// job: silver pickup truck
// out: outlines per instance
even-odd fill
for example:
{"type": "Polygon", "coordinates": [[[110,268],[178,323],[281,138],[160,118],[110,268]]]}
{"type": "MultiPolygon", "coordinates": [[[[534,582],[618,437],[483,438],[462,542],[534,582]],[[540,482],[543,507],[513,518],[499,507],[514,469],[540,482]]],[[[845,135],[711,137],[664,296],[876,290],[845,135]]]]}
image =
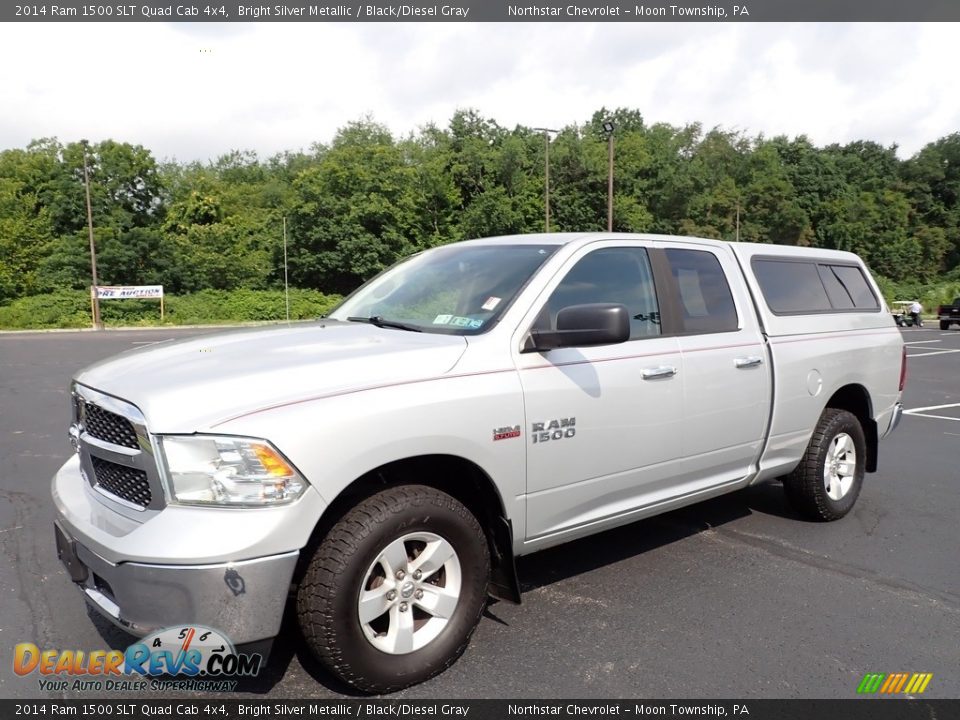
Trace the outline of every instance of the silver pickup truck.
{"type": "Polygon", "coordinates": [[[73,382],[72,456],[53,479],[58,551],[87,603],[135,636],[188,622],[213,627],[243,647],[268,642],[277,634],[290,593],[307,643],[330,672],[365,692],[387,692],[424,680],[448,667],[463,651],[490,594],[520,602],[514,557],[776,478],[798,512],[812,519],[835,520],[849,512],[877,461],[878,442],[898,425],[905,374],[904,344],[871,276],[857,256],[843,252],[651,235],[547,234],[476,240],[422,251],[362,286],[327,317],[314,323],[230,332],[132,351],[82,370],[73,382]]]}

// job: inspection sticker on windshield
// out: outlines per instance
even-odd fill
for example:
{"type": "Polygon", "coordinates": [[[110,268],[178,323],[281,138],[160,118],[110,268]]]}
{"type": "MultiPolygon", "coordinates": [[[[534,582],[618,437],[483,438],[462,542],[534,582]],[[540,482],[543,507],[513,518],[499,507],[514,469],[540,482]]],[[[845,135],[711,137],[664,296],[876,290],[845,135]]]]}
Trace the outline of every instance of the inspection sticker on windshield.
{"type": "Polygon", "coordinates": [[[483,324],[483,320],[475,319],[459,316],[455,316],[447,314],[442,314],[436,316],[432,323],[436,325],[450,325],[458,327],[465,327],[471,329],[479,329],[483,324]]]}
{"type": "Polygon", "coordinates": [[[487,311],[491,311],[495,309],[501,300],[499,297],[491,296],[486,301],[481,307],[481,309],[487,311]]]}

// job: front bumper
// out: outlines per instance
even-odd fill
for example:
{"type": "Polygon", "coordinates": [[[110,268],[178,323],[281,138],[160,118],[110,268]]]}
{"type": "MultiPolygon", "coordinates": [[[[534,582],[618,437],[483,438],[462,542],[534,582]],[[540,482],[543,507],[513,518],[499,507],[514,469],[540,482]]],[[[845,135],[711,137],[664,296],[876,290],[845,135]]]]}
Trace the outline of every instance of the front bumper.
{"type": "Polygon", "coordinates": [[[202,508],[169,505],[158,513],[144,513],[144,522],[134,522],[102,503],[81,475],[76,458],[71,458],[53,478],[53,493],[58,554],[89,605],[119,627],[139,637],[165,627],[184,624],[206,625],[224,633],[235,645],[252,643],[274,637],[278,633],[298,556],[325,505],[311,489],[300,500],[287,506],[266,509],[202,508]]]}
{"type": "Polygon", "coordinates": [[[274,637],[279,631],[286,599],[299,553],[295,551],[279,555],[241,562],[195,566],[155,565],[127,562],[113,565],[69,536],[59,523],[55,523],[58,554],[89,605],[118,627],[139,637],[166,627],[184,624],[209,626],[221,631],[236,645],[254,642],[274,637]]]}

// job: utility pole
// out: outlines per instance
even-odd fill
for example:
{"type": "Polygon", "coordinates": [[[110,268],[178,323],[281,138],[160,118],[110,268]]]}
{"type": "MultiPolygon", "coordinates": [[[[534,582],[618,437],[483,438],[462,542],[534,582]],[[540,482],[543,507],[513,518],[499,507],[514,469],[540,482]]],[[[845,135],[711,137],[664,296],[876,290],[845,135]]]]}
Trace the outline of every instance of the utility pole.
{"type": "Polygon", "coordinates": [[[736,241],[739,242],[740,238],[740,202],[738,198],[736,208],[736,241]]]}
{"type": "Polygon", "coordinates": [[[611,120],[603,121],[602,126],[607,135],[608,143],[608,218],[607,228],[608,232],[612,232],[613,228],[613,179],[614,157],[614,138],[615,125],[611,120]]]}
{"type": "Polygon", "coordinates": [[[283,239],[284,261],[285,298],[286,312],[286,320],[288,324],[290,321],[289,291],[288,280],[287,251],[287,242],[286,215],[283,218],[283,239]]]}
{"type": "Polygon", "coordinates": [[[559,132],[558,130],[542,127],[532,128],[536,131],[543,132],[544,136],[545,150],[545,232],[550,232],[550,191],[549,168],[549,134],[559,132]]]}
{"type": "Polygon", "coordinates": [[[92,313],[93,327],[96,331],[103,329],[100,313],[98,290],[98,280],[92,212],[87,154],[88,140],[80,140],[83,150],[83,162],[87,217],[91,262],[92,284],[92,313]]]}

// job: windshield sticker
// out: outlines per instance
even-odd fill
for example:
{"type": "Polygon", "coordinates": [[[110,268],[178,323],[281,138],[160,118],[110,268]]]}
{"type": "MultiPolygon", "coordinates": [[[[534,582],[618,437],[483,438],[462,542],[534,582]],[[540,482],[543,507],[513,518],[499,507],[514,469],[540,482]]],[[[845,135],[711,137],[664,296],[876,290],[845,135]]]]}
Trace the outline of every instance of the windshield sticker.
{"type": "Polygon", "coordinates": [[[481,307],[482,310],[487,311],[491,311],[495,309],[502,299],[491,295],[481,307]]]}
{"type": "Polygon", "coordinates": [[[463,327],[471,329],[477,329],[481,328],[484,322],[483,320],[459,316],[454,316],[447,314],[436,315],[433,321],[433,325],[449,325],[457,327],[463,327]]]}

